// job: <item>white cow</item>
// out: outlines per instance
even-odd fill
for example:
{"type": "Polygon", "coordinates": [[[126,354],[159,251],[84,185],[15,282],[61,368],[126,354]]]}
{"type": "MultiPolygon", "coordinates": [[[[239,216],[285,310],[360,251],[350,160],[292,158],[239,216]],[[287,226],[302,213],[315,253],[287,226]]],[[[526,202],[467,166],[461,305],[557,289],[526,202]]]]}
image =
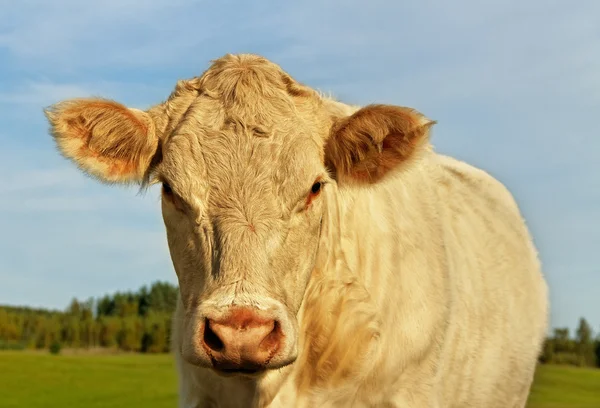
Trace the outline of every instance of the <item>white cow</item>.
{"type": "Polygon", "coordinates": [[[179,82],[168,100],[142,112],[105,99],[77,99],[60,102],[46,111],[58,149],[87,173],[107,183],[162,183],[162,209],[170,251],[180,288],[180,300],[175,316],[172,344],[180,377],[180,407],[395,407],[524,408],[548,322],[547,288],[529,232],[509,191],[484,171],[434,152],[428,141],[433,122],[413,109],[388,105],[350,106],[334,101],[295,81],[276,64],[255,55],[227,55],[215,61],[203,76],[179,82]]]}

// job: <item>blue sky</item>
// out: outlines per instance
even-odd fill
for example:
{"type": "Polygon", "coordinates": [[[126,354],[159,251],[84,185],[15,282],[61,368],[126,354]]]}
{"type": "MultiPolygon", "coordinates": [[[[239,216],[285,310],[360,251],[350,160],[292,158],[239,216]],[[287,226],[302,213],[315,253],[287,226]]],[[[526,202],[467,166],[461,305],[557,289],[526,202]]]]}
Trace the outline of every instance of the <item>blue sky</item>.
{"type": "Polygon", "coordinates": [[[505,183],[515,195],[533,233],[551,289],[552,325],[574,327],[582,314],[600,332],[600,84],[600,3],[596,0],[565,1],[547,0],[476,0],[400,2],[362,1],[247,2],[211,2],[171,0],[81,2],[77,0],[33,1],[0,1],[0,171],[5,180],[0,196],[0,303],[65,308],[72,297],[85,298],[118,290],[133,289],[157,279],[176,282],[167,249],[156,187],[141,197],[134,188],[105,187],[87,178],[57,154],[41,109],[61,99],[82,96],[104,96],[143,109],[166,98],[177,80],[201,74],[212,60],[226,53],[253,52],[273,59],[297,79],[352,103],[390,103],[415,107],[437,121],[432,140],[439,152],[450,154],[484,168],[505,183]]]}

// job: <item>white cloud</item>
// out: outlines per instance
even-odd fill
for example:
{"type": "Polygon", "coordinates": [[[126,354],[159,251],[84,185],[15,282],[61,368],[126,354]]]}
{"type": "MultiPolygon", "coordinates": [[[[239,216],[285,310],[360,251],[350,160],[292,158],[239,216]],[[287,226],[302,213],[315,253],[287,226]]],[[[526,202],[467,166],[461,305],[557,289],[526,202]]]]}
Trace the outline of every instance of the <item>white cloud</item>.
{"type": "Polygon", "coordinates": [[[90,94],[90,89],[84,86],[73,84],[59,84],[48,82],[27,82],[19,89],[13,92],[0,92],[0,104],[24,104],[49,105],[50,101],[76,97],[86,96],[90,94]]]}
{"type": "Polygon", "coordinates": [[[0,200],[0,213],[6,214],[49,213],[61,212],[66,213],[82,212],[92,214],[98,214],[108,211],[137,214],[152,214],[160,211],[159,198],[156,187],[140,195],[137,187],[106,186],[82,174],[72,166],[65,168],[34,170],[22,172],[16,172],[8,178],[0,200]]]}
{"type": "Polygon", "coordinates": [[[26,81],[13,87],[13,89],[0,92],[0,106],[18,107],[23,110],[22,105],[41,111],[45,107],[65,99],[84,97],[102,97],[119,101],[130,106],[144,109],[165,98],[172,89],[165,89],[146,84],[116,82],[112,81],[99,81],[91,83],[58,83],[47,79],[42,81],[26,81]]]}
{"type": "Polygon", "coordinates": [[[65,0],[48,3],[31,1],[11,2],[3,6],[3,17],[0,23],[5,27],[0,37],[0,44],[9,50],[18,63],[30,69],[32,64],[43,62],[53,62],[46,70],[74,73],[83,67],[146,66],[167,63],[185,52],[191,51],[205,40],[217,34],[207,30],[215,21],[202,15],[206,5],[194,1],[152,0],[144,2],[115,0],[82,3],[78,1],[65,0]]]}
{"type": "Polygon", "coordinates": [[[83,187],[84,180],[78,172],[72,168],[62,167],[63,168],[37,169],[30,169],[20,172],[13,172],[6,175],[3,181],[3,193],[8,194],[13,194],[21,191],[34,190],[41,188],[59,187],[60,189],[83,187]]]}

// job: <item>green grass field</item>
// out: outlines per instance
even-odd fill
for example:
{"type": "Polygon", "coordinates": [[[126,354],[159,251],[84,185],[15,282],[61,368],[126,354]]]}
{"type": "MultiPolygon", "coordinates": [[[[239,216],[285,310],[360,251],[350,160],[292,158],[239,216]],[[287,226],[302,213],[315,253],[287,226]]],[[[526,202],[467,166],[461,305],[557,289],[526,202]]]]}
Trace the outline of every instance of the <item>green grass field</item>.
{"type": "Polygon", "coordinates": [[[600,408],[600,369],[589,369],[561,366],[540,366],[537,371],[535,380],[527,408],[600,408]]]}
{"type": "Polygon", "coordinates": [[[24,352],[0,352],[0,407],[5,408],[84,408],[171,408],[176,407],[177,394],[175,369],[170,355],[55,355],[24,352]]]}
{"type": "MultiPolygon", "coordinates": [[[[24,352],[0,352],[0,407],[7,408],[101,407],[106,408],[159,408],[176,407],[176,379],[174,366],[170,355],[66,355],[54,356],[47,354],[24,352]]],[[[600,408],[600,370],[582,369],[553,366],[541,366],[538,370],[535,383],[528,408],[600,408]]]]}

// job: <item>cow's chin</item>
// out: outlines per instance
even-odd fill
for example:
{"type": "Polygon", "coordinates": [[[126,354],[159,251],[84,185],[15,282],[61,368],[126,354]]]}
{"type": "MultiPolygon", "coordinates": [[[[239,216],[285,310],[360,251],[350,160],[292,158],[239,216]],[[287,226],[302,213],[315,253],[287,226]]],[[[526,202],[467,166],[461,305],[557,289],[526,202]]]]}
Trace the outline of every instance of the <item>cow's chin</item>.
{"type": "Polygon", "coordinates": [[[297,358],[297,354],[292,354],[284,357],[276,356],[265,365],[240,367],[232,367],[220,366],[208,355],[201,351],[197,351],[187,347],[182,347],[181,352],[181,356],[185,362],[202,369],[207,369],[221,377],[227,378],[238,377],[252,379],[259,379],[270,372],[279,370],[293,364],[297,358]]]}

